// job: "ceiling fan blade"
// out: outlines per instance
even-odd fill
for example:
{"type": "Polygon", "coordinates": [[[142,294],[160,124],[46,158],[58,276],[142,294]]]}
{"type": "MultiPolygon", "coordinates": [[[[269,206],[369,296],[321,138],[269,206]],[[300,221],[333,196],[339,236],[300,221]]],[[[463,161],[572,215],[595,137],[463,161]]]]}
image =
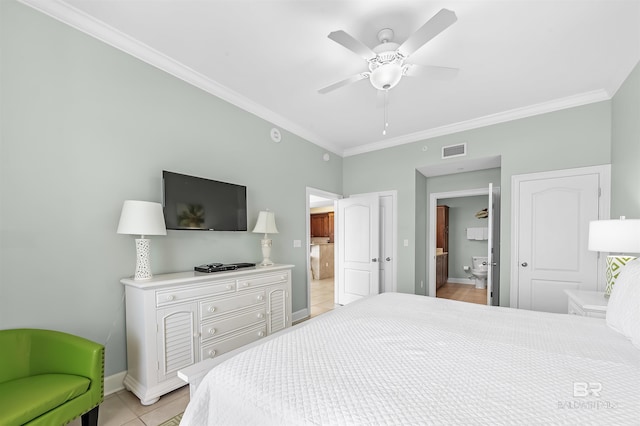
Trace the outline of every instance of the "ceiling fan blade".
{"type": "Polygon", "coordinates": [[[369,78],[369,72],[364,72],[355,75],[323,88],[318,90],[318,93],[323,94],[330,92],[339,88],[358,81],[369,78]]]}
{"type": "Polygon", "coordinates": [[[408,57],[429,41],[457,21],[457,18],[454,12],[447,9],[442,9],[406,40],[397,50],[405,57],[408,57]]]}
{"type": "Polygon", "coordinates": [[[434,66],[426,66],[414,64],[408,64],[404,75],[412,77],[415,76],[425,76],[433,79],[442,80],[446,80],[455,78],[459,74],[459,69],[450,67],[434,66]]]}
{"type": "Polygon", "coordinates": [[[376,56],[375,52],[361,42],[354,38],[350,35],[344,31],[341,30],[330,33],[327,37],[348,49],[357,54],[366,60],[372,59],[376,56]]]}

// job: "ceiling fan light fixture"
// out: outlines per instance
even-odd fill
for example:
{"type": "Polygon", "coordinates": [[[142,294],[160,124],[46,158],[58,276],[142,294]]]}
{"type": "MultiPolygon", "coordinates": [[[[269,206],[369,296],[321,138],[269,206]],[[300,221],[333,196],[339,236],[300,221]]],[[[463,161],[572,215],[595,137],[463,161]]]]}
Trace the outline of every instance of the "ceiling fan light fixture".
{"type": "Polygon", "coordinates": [[[371,72],[370,79],[372,85],[379,90],[389,90],[397,85],[403,74],[403,70],[401,65],[396,63],[388,63],[379,66],[371,72]]]}

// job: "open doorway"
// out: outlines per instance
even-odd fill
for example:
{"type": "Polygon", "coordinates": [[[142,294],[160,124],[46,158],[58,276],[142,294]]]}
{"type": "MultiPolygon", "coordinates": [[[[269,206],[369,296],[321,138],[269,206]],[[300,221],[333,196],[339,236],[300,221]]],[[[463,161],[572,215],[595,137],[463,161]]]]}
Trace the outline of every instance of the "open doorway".
{"type": "Polygon", "coordinates": [[[431,194],[430,198],[429,265],[430,272],[429,287],[429,295],[479,304],[498,304],[499,296],[499,242],[500,228],[499,188],[489,184],[489,188],[483,188],[431,194]]]}
{"type": "Polygon", "coordinates": [[[479,304],[487,304],[486,272],[488,239],[487,230],[487,215],[488,195],[462,196],[438,199],[436,223],[436,297],[449,299],[479,304]]]}
{"type": "Polygon", "coordinates": [[[307,207],[306,211],[307,225],[307,245],[309,249],[307,259],[307,277],[308,284],[307,288],[309,313],[310,318],[317,316],[330,311],[335,307],[335,268],[334,231],[334,201],[342,197],[339,195],[307,187],[307,207]]]}

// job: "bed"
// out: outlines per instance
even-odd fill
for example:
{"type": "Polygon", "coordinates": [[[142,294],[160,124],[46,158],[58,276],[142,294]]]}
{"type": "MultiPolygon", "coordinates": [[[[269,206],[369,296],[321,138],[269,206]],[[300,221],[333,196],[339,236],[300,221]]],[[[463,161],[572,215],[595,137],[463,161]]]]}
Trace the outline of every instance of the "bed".
{"type": "Polygon", "coordinates": [[[181,425],[279,424],[528,424],[640,424],[640,351],[624,334],[614,331],[603,319],[485,306],[428,297],[394,293],[385,293],[356,302],[296,326],[282,334],[232,357],[209,372],[190,401],[181,425]]]}

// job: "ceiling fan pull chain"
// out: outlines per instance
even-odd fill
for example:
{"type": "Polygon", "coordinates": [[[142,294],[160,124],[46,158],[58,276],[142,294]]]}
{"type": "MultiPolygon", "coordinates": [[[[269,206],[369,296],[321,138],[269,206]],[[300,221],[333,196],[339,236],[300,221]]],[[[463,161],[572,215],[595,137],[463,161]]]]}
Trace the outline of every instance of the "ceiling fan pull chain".
{"type": "Polygon", "coordinates": [[[388,126],[388,116],[387,112],[388,96],[388,90],[384,90],[384,123],[382,135],[386,135],[386,129],[388,126]]]}

